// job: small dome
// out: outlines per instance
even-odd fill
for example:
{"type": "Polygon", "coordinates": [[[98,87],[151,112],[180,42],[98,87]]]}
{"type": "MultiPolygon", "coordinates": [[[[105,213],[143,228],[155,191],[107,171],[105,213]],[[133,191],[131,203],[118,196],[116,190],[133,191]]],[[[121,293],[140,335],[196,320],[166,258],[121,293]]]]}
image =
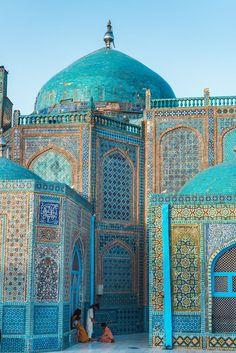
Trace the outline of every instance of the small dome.
{"type": "Polygon", "coordinates": [[[235,161],[228,161],[230,162],[225,162],[209,168],[199,173],[188,182],[182,187],[178,194],[220,194],[236,194],[236,165],[235,161]]]}
{"type": "MultiPolygon", "coordinates": [[[[119,51],[108,48],[103,48],[81,58],[51,78],[41,89],[37,97],[34,110],[38,113],[46,114],[61,106],[66,105],[71,105],[71,110],[75,110],[75,104],[83,106],[84,102],[89,102],[92,96],[96,107],[100,106],[105,103],[126,103],[126,108],[131,110],[139,106],[140,110],[144,108],[145,102],[145,89],[151,89],[151,94],[153,99],[164,98],[175,98],[174,92],[166,81],[156,73],[138,61],[119,51]]],[[[66,110],[71,111],[67,106],[66,110]]]]}
{"type": "Polygon", "coordinates": [[[16,163],[4,157],[0,157],[0,180],[24,180],[29,179],[34,180],[41,181],[44,179],[42,179],[37,175],[28,169],[19,165],[16,163]]]}

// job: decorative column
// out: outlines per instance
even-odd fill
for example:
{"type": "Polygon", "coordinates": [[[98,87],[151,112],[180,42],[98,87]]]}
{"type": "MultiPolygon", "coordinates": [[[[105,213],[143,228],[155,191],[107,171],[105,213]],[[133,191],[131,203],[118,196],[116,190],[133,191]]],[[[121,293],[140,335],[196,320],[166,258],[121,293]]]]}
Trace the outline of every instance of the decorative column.
{"type": "Polygon", "coordinates": [[[164,290],[164,330],[164,345],[166,349],[172,349],[172,310],[171,287],[171,269],[170,246],[170,236],[169,221],[170,213],[169,204],[164,204],[162,207],[162,230],[163,252],[163,268],[164,290]]]}

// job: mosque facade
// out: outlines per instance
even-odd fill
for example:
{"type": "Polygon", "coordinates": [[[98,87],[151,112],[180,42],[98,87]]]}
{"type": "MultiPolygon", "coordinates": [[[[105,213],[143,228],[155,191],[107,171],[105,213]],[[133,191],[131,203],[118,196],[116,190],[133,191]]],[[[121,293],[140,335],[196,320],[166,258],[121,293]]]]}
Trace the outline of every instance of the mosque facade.
{"type": "Polygon", "coordinates": [[[96,321],[107,322],[115,334],[137,333],[149,330],[150,344],[154,346],[174,347],[223,348],[236,349],[236,324],[227,307],[232,306],[236,297],[233,256],[236,248],[235,231],[236,96],[212,97],[206,88],[202,97],[176,98],[172,89],[164,79],[141,63],[111,47],[114,41],[111,24],[104,37],[105,47],[78,60],[51,78],[39,91],[32,115],[23,115],[16,109],[12,115],[12,104],[7,95],[7,71],[0,66],[0,119],[5,147],[0,162],[0,170],[2,164],[0,217],[1,251],[1,304],[2,352],[33,352],[62,350],[75,343],[75,333],[70,326],[70,317],[75,307],[80,307],[84,316],[89,305],[95,302],[101,304],[96,321]],[[16,226],[7,240],[11,222],[16,226]],[[27,273],[27,282],[19,281],[23,273],[27,273]],[[15,167],[23,168],[15,174],[15,167]],[[24,250],[19,252],[19,241],[24,250]],[[20,325],[14,325],[13,316],[20,325]],[[15,266],[10,258],[16,259],[15,266]]]}

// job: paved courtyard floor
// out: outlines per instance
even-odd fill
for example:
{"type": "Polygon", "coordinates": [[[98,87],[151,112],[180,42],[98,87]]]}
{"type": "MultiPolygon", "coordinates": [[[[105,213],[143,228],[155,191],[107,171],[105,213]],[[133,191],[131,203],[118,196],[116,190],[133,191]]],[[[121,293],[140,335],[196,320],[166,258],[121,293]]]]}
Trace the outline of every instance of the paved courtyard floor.
{"type": "MultiPolygon", "coordinates": [[[[147,335],[142,333],[143,334],[122,335],[115,337],[116,341],[114,344],[107,344],[96,342],[80,344],[74,345],[63,352],[78,353],[88,353],[92,352],[99,353],[108,353],[112,352],[119,353],[130,353],[134,352],[141,353],[146,353],[159,352],[163,351],[159,348],[152,348],[148,347],[148,340],[147,335]]],[[[207,352],[222,353],[222,351],[212,351],[188,349],[175,349],[175,353],[203,353],[207,352]]],[[[57,352],[50,352],[53,353],[59,353],[57,352]]]]}

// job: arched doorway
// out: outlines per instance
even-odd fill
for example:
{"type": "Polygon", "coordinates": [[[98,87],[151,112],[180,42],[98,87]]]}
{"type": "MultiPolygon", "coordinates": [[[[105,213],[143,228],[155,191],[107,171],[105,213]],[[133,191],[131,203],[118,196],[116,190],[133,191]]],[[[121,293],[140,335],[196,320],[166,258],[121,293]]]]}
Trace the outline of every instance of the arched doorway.
{"type": "Polygon", "coordinates": [[[75,309],[80,308],[81,308],[82,304],[82,258],[80,249],[78,243],[76,243],[74,249],[72,257],[71,281],[71,314],[73,313],[75,309]]]}
{"type": "Polygon", "coordinates": [[[212,267],[212,331],[220,333],[236,333],[236,246],[224,250],[220,253],[214,261],[212,267]]]}

